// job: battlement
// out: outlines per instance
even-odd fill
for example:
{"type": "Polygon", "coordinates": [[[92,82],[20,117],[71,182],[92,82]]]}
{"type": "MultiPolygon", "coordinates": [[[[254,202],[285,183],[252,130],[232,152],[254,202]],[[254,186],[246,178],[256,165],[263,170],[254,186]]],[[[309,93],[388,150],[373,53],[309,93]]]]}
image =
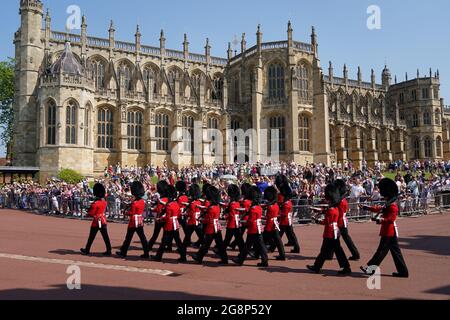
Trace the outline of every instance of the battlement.
{"type": "Polygon", "coordinates": [[[39,13],[43,13],[43,3],[39,0],[20,0],[20,13],[25,9],[29,10],[33,10],[39,13]]]}

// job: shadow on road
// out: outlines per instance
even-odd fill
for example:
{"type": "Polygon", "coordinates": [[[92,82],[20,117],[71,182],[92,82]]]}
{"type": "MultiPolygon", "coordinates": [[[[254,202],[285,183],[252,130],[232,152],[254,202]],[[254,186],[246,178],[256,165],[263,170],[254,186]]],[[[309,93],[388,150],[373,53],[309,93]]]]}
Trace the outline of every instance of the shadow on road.
{"type": "Polygon", "coordinates": [[[423,235],[419,235],[412,238],[402,238],[400,245],[402,249],[415,250],[424,251],[425,252],[443,256],[450,256],[450,236],[437,236],[423,235]]]}
{"type": "Polygon", "coordinates": [[[442,295],[446,295],[450,296],[450,285],[448,286],[441,287],[434,289],[430,289],[432,290],[425,291],[425,293],[437,294],[442,295]]]}

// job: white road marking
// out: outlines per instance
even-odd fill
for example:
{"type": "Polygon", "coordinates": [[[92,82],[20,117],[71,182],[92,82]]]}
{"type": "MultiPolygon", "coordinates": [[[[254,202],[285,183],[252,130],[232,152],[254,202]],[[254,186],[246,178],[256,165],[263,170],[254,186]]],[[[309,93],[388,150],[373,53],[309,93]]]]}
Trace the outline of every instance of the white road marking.
{"type": "Polygon", "coordinates": [[[127,272],[142,273],[151,274],[163,276],[174,276],[177,275],[173,272],[168,270],[154,269],[149,269],[141,268],[119,265],[112,265],[96,263],[91,262],[87,262],[68,260],[46,258],[40,257],[33,257],[20,255],[8,254],[0,253],[0,258],[33,262],[48,263],[52,264],[69,265],[75,265],[85,267],[101,269],[110,270],[123,271],[127,272]]]}

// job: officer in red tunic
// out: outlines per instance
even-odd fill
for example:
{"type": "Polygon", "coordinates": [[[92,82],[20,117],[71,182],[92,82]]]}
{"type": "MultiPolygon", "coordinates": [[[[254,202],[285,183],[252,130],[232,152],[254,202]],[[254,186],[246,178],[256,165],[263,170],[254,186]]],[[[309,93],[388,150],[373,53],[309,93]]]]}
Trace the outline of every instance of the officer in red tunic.
{"type": "Polygon", "coordinates": [[[144,231],[143,214],[145,207],[145,201],[141,198],[144,196],[145,192],[144,188],[141,182],[136,181],[131,184],[131,192],[135,199],[131,204],[130,208],[127,213],[130,217],[127,233],[123,244],[120,250],[115,253],[121,257],[126,257],[131,242],[133,237],[134,233],[137,233],[140,239],[144,253],[140,258],[149,258],[149,254],[148,243],[144,231]]]}
{"type": "Polygon", "coordinates": [[[232,184],[227,188],[227,193],[229,197],[229,203],[227,207],[226,212],[227,229],[224,241],[224,247],[227,248],[231,242],[231,241],[234,236],[237,246],[239,247],[239,251],[243,250],[244,243],[240,229],[241,225],[241,206],[240,202],[241,194],[239,187],[236,185],[232,184]]]}
{"type": "MultiPolygon", "coordinates": [[[[250,198],[249,193],[252,186],[248,183],[243,183],[241,186],[241,197],[242,195],[241,204],[241,209],[240,209],[242,217],[243,217],[240,229],[242,239],[244,235],[247,227],[247,225],[248,213],[252,203],[252,201],[250,198]]],[[[236,239],[228,246],[233,250],[235,250],[237,243],[236,239]]]]}
{"type": "Polygon", "coordinates": [[[189,199],[189,203],[187,207],[187,221],[185,237],[183,243],[184,248],[188,248],[191,244],[191,238],[193,233],[195,232],[201,244],[203,240],[204,236],[201,221],[200,223],[201,210],[200,208],[202,204],[200,200],[201,192],[200,188],[198,184],[194,184],[189,187],[188,195],[189,199]]]}
{"type": "Polygon", "coordinates": [[[98,183],[94,185],[93,192],[96,199],[92,204],[87,214],[94,219],[91,225],[90,234],[85,248],[79,249],[83,255],[89,255],[91,247],[99,230],[106,245],[106,251],[102,254],[106,256],[110,256],[112,251],[109,237],[107,229],[107,220],[105,214],[107,203],[104,198],[105,198],[106,192],[104,186],[98,183]]]}
{"type": "Polygon", "coordinates": [[[330,254],[335,253],[341,269],[338,273],[341,274],[350,274],[351,270],[350,265],[344,252],[340,244],[338,223],[339,215],[339,211],[338,207],[341,200],[338,188],[333,184],[329,184],[325,189],[325,198],[329,205],[329,209],[326,209],[325,216],[323,220],[314,219],[325,226],[323,236],[323,242],[320,253],[316,260],[314,265],[308,265],[307,268],[314,272],[319,273],[330,254]]]}
{"type": "Polygon", "coordinates": [[[221,259],[219,263],[222,264],[228,264],[228,258],[226,250],[223,244],[220,221],[220,211],[221,213],[220,204],[221,200],[220,196],[220,192],[216,187],[210,186],[206,191],[206,196],[209,203],[204,220],[205,230],[205,236],[204,241],[198,253],[193,255],[193,259],[198,263],[202,263],[204,257],[207,253],[211,245],[213,240],[214,240],[218,248],[218,253],[221,259]]]}
{"type": "MultiPolygon", "coordinates": [[[[360,206],[364,209],[368,210],[377,214],[372,220],[381,225],[380,235],[381,239],[379,246],[374,256],[368,263],[369,267],[375,266],[378,267],[382,262],[390,250],[397,270],[397,272],[392,274],[394,277],[407,278],[409,277],[409,272],[399,246],[398,241],[398,228],[396,222],[398,214],[398,207],[396,203],[399,192],[397,184],[393,180],[385,178],[380,181],[379,184],[380,193],[385,199],[387,203],[383,206],[373,206],[375,207],[360,206]]],[[[367,274],[375,272],[375,270],[371,270],[367,267],[361,267],[362,271],[367,274]]]]}
{"type": "Polygon", "coordinates": [[[248,214],[247,227],[247,239],[243,251],[241,251],[238,257],[232,260],[233,262],[239,265],[243,265],[249,253],[253,246],[255,247],[255,255],[261,257],[261,262],[256,265],[259,267],[268,267],[268,261],[267,250],[264,244],[262,236],[263,231],[262,218],[261,196],[261,192],[259,188],[253,185],[250,190],[249,194],[252,201],[252,205],[250,209],[248,214]]]}
{"type": "Polygon", "coordinates": [[[166,181],[162,180],[157,183],[157,191],[159,195],[159,199],[155,206],[152,210],[155,216],[155,220],[153,234],[148,244],[149,251],[151,251],[155,243],[158,238],[160,233],[164,226],[164,222],[161,218],[168,203],[168,191],[169,185],[166,181]]]}
{"type": "Polygon", "coordinates": [[[280,228],[278,220],[279,218],[280,209],[277,202],[277,195],[278,193],[275,187],[271,186],[264,191],[264,198],[267,202],[266,207],[266,222],[265,229],[263,235],[264,243],[277,247],[279,255],[275,259],[282,261],[286,260],[285,255],[285,250],[279,234],[280,228]]]}
{"type": "Polygon", "coordinates": [[[186,252],[179,235],[179,227],[180,229],[179,219],[181,214],[181,210],[179,205],[177,201],[177,192],[175,187],[169,186],[168,192],[169,198],[169,202],[166,207],[164,216],[162,217],[162,221],[164,221],[164,229],[163,238],[160,246],[158,250],[156,255],[150,258],[154,261],[161,262],[164,252],[165,248],[171,245],[174,240],[176,244],[181,258],[178,259],[179,262],[186,262],[186,252]]]}
{"type": "Polygon", "coordinates": [[[281,231],[280,232],[280,237],[281,239],[285,233],[289,241],[287,245],[292,244],[294,248],[290,252],[300,254],[300,246],[297,238],[294,231],[293,226],[293,205],[291,200],[292,196],[292,189],[287,185],[285,184],[281,186],[280,191],[283,201],[280,207],[281,212],[279,222],[281,231]]]}
{"type": "Polygon", "coordinates": [[[185,182],[180,180],[179,182],[178,180],[175,186],[178,193],[178,196],[177,201],[181,209],[180,222],[182,228],[185,234],[186,232],[186,225],[187,221],[186,208],[189,201],[187,194],[186,196],[187,187],[185,182]]]}
{"type": "Polygon", "coordinates": [[[356,261],[360,260],[360,255],[358,250],[353,241],[349,233],[348,226],[348,221],[346,215],[349,209],[349,206],[346,198],[347,194],[347,190],[346,185],[344,181],[339,179],[334,182],[338,189],[342,200],[341,201],[338,207],[339,211],[339,216],[338,225],[340,233],[342,238],[346,244],[351,254],[349,260],[356,261]]]}

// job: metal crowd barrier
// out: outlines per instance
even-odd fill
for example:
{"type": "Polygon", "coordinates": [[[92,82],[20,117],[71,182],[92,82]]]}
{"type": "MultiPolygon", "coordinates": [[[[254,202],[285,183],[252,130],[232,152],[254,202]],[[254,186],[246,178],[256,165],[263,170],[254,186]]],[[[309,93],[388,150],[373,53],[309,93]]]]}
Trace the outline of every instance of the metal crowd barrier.
{"type": "MultiPolygon", "coordinates": [[[[24,194],[26,195],[0,193],[0,208],[9,209],[27,210],[40,214],[60,216],[83,219],[88,219],[87,212],[93,200],[91,197],[85,196],[78,197],[50,196],[47,194],[24,194]]],[[[450,192],[446,193],[437,192],[439,193],[431,193],[426,196],[414,196],[410,194],[402,195],[397,202],[400,216],[414,216],[432,213],[437,213],[450,210],[450,192]]],[[[294,211],[294,221],[301,224],[312,223],[312,217],[318,213],[311,210],[311,206],[322,203],[320,198],[308,199],[299,198],[293,199],[294,211]]],[[[125,213],[129,205],[124,201],[120,200],[116,197],[110,197],[106,199],[107,203],[106,215],[109,221],[120,222],[125,222],[129,220],[125,213]]],[[[361,196],[358,203],[349,199],[349,211],[347,215],[348,219],[352,221],[363,221],[371,219],[372,213],[362,209],[358,205],[363,204],[368,206],[379,205],[383,205],[383,202],[375,202],[361,196]]],[[[146,206],[144,214],[144,219],[146,223],[151,223],[154,219],[150,201],[146,201],[146,206]]]]}

